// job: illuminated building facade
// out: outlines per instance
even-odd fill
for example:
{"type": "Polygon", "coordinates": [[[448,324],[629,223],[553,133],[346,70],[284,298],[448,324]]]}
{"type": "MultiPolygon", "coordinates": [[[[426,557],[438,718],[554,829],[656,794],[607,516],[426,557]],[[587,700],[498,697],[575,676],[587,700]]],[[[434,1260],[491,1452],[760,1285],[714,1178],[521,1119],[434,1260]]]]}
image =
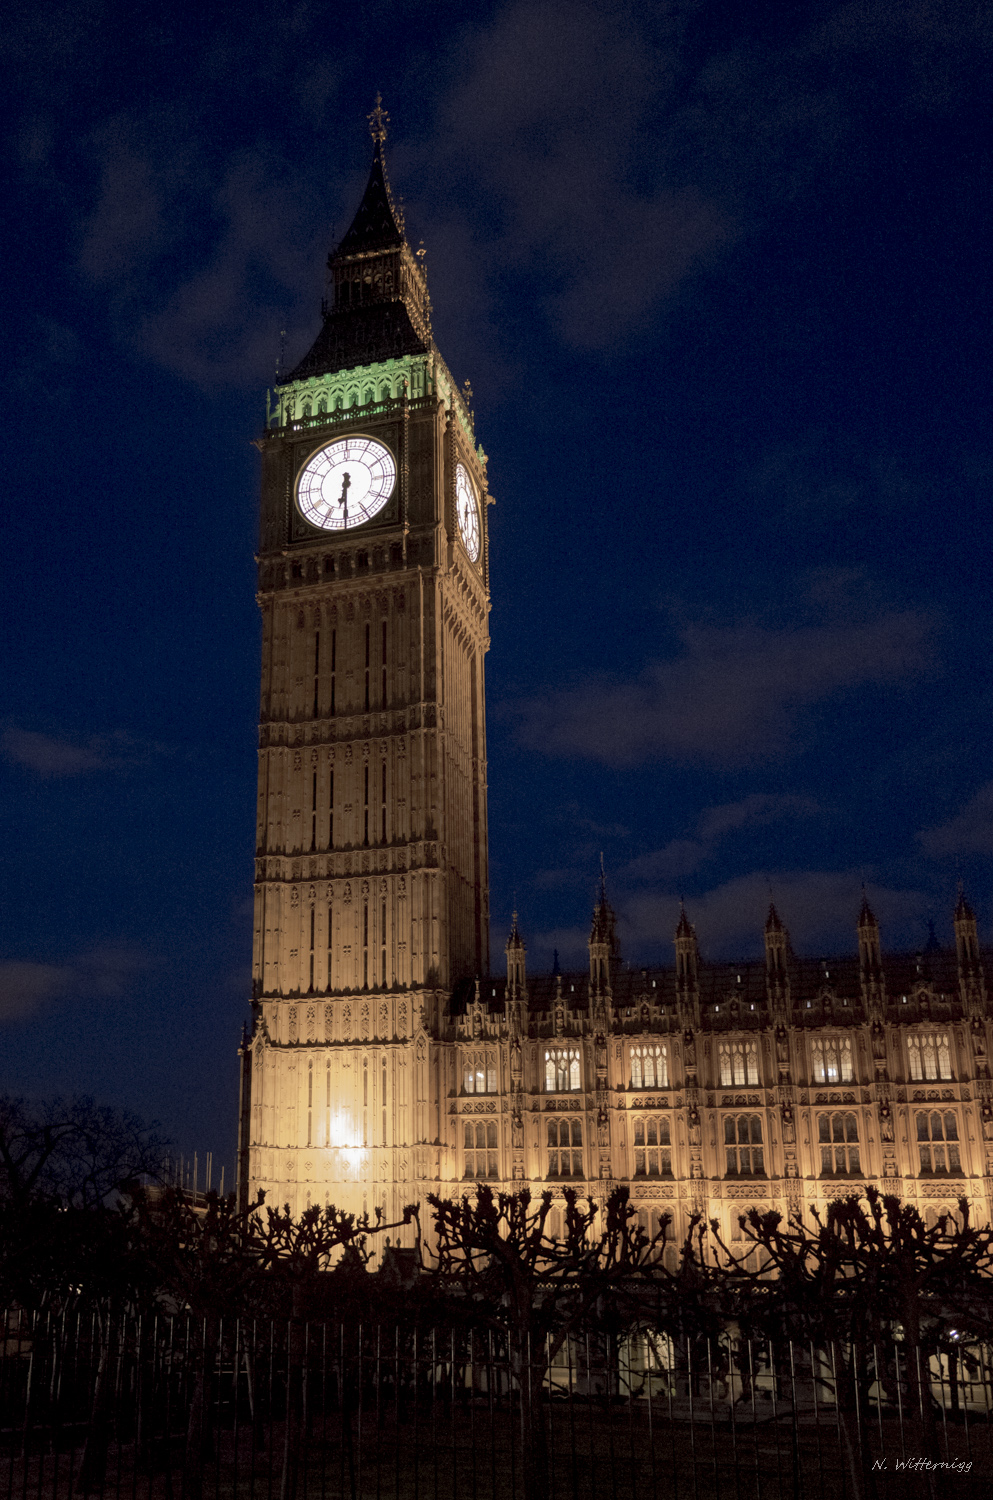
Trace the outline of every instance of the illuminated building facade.
{"type": "Polygon", "coordinates": [[[857,954],[819,961],[796,957],[775,907],[768,912],[762,960],[704,963],[685,911],[675,932],[675,965],[650,969],[621,965],[612,911],[602,887],[590,930],[588,971],[530,977],[516,920],[506,947],[506,979],[480,981],[461,1003],[456,996],[450,1024],[454,1044],[443,1085],[448,1103],[447,1155],[456,1190],[477,1178],[560,1191],[567,1182],[601,1199],[617,1183],[626,1182],[646,1226],[654,1228],[660,1212],[671,1212],[678,1233],[699,1210],[736,1238],[738,1214],[750,1206],[790,1213],[872,1185],[917,1203],[926,1219],[968,1196],[980,1221],[993,1218],[993,1092],[989,1064],[991,1032],[984,964],[974,915],[963,895],[954,913],[955,949],[883,957],[876,918],[864,900],[857,924],[857,954]]]}
{"type": "Polygon", "coordinates": [[[263,436],[259,595],[263,626],[252,1033],[243,1046],[238,1185],[299,1212],[313,1202],[397,1214],[406,1203],[487,1183],[560,1193],[569,1184],[600,1199],[625,1181],[647,1225],[669,1210],[679,1232],[694,1209],[721,1220],[732,1235],[738,1211],[752,1204],[789,1211],[872,1182],[936,1210],[966,1194],[984,1221],[993,1211],[993,1103],[989,1070],[990,1018],[975,919],[963,897],[955,912],[956,950],[882,959],[877,922],[865,903],[858,921],[858,956],[818,963],[795,957],[775,910],[766,923],[764,961],[706,965],[685,912],[675,933],[675,967],[635,970],[620,963],[613,913],[602,888],[591,927],[588,973],[530,977],[516,919],[506,946],[506,978],[489,974],[484,663],[489,616],[486,457],[476,439],[468,392],[457,389],[433,340],[423,254],[412,252],[385,173],[383,113],[370,116],[375,144],[370,180],[352,226],[329,258],[329,292],[321,330],[309,354],[278,383],[263,436]]]}

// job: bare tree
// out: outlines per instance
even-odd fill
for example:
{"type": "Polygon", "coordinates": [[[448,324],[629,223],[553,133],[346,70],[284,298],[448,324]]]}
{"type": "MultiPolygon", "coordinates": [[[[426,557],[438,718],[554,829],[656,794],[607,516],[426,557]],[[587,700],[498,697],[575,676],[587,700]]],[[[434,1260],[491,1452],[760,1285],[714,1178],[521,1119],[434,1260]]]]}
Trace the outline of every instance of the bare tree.
{"type": "MultiPolygon", "coordinates": [[[[670,1241],[671,1216],[663,1215],[657,1233],[651,1238],[639,1222],[626,1188],[615,1188],[602,1211],[590,1198],[582,1203],[574,1189],[564,1189],[564,1229],[561,1239],[549,1231],[552,1196],[546,1190],[534,1204],[529,1192],[495,1194],[482,1182],[473,1195],[450,1200],[430,1195],[435,1231],[435,1248],[426,1250],[427,1269],[474,1321],[504,1332],[511,1375],[519,1393],[526,1500],[538,1500],[548,1494],[547,1440],[541,1413],[541,1393],[550,1365],[572,1332],[589,1322],[604,1326],[604,1308],[616,1307],[620,1298],[634,1299],[644,1317],[645,1292],[676,1284],[694,1255],[692,1239],[698,1220],[694,1219],[676,1274],[666,1268],[663,1256],[670,1241]]],[[[658,1312],[656,1295],[650,1305],[658,1312]]]]}
{"type": "Polygon", "coordinates": [[[0,1095],[0,1199],[22,1209],[32,1200],[43,1199],[65,1206],[89,1208],[105,1202],[115,1192],[133,1182],[160,1174],[167,1143],[150,1127],[130,1112],[96,1104],[91,1098],[80,1096],[38,1102],[0,1095]]]}
{"type": "Polygon", "coordinates": [[[857,1193],[829,1203],[824,1216],[811,1208],[812,1228],[797,1216],[785,1221],[779,1213],[751,1210],[739,1219],[745,1246],[738,1254],[722,1243],[716,1222],[711,1229],[724,1254],[723,1274],[727,1288],[736,1295],[742,1325],[760,1327],[771,1339],[806,1339],[825,1352],[831,1370],[852,1478],[858,1495],[874,1493],[869,1447],[861,1441],[855,1413],[867,1410],[870,1384],[878,1377],[884,1385],[899,1374],[906,1383],[906,1410],[919,1429],[919,1452],[932,1457],[938,1451],[927,1361],[954,1328],[986,1338],[993,1320],[993,1230],[971,1225],[967,1200],[959,1201],[958,1216],[944,1214],[929,1228],[915,1206],[868,1187],[863,1198],[857,1193]],[[886,1368],[885,1351],[894,1350],[892,1367],[886,1368]],[[760,1264],[754,1269],[753,1251],[758,1250],[760,1264]]]}

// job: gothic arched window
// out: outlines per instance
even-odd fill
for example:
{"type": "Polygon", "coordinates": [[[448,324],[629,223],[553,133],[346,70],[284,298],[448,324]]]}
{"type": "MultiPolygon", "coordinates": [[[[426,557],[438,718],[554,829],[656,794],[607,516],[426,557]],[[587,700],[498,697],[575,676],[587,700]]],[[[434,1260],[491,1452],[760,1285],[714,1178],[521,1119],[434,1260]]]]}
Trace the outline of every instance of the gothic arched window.
{"type": "Polygon", "coordinates": [[[757,1044],[753,1041],[740,1040],[719,1043],[719,1061],[720,1081],[721,1087],[749,1085],[754,1087],[759,1081],[757,1044]]]}
{"type": "Polygon", "coordinates": [[[549,1178],[583,1178],[582,1143],[582,1122],[578,1119],[549,1119],[547,1123],[548,1173],[549,1178]]]}
{"type": "Polygon", "coordinates": [[[859,1174],[861,1170],[857,1116],[852,1112],[825,1114],[818,1115],[818,1139],[821,1157],[821,1176],[829,1176],[859,1174]]]}
{"type": "Polygon", "coordinates": [[[552,1048],[545,1051],[545,1092],[560,1092],[579,1091],[581,1087],[581,1076],[580,1055],[577,1048],[552,1048]]]}
{"type": "Polygon", "coordinates": [[[634,1121],[634,1176],[639,1177],[672,1176],[671,1141],[671,1126],[668,1118],[636,1117],[634,1121]]]}
{"type": "Polygon", "coordinates": [[[478,1180],[488,1178],[494,1179],[498,1177],[497,1125],[494,1121],[484,1122],[472,1122],[466,1121],[464,1125],[464,1177],[478,1180]]]}
{"type": "Polygon", "coordinates": [[[667,1050],[666,1046],[659,1044],[641,1044],[630,1047],[630,1081],[632,1089],[641,1089],[668,1088],[667,1050]]]}
{"type": "Polygon", "coordinates": [[[918,1081],[950,1080],[952,1076],[949,1033],[944,1032],[934,1033],[915,1033],[908,1036],[907,1043],[911,1080],[918,1081]]]}
{"type": "Polygon", "coordinates": [[[949,1111],[922,1112],[916,1114],[916,1133],[919,1150],[921,1174],[934,1174],[961,1173],[961,1164],[956,1113],[949,1111]]]}
{"type": "Polygon", "coordinates": [[[724,1130],[727,1175],[734,1176],[764,1174],[764,1162],[762,1140],[762,1124],[760,1115],[725,1116],[724,1130]]]}
{"type": "Polygon", "coordinates": [[[851,1039],[846,1037],[814,1038],[811,1043],[813,1081],[817,1083],[835,1084],[841,1082],[850,1082],[854,1081],[853,1052],[851,1039]]]}

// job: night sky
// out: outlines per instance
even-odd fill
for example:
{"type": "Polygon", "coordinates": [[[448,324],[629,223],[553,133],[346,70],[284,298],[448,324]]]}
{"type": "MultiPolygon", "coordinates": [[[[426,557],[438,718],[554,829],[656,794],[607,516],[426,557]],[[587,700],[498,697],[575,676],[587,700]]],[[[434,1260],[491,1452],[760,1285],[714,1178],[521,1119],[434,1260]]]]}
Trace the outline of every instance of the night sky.
{"type": "Polygon", "coordinates": [[[626,959],[668,962],[681,893],[706,957],[755,954],[771,891],[800,953],[850,950],[864,881],[890,948],[949,942],[957,882],[963,879],[988,941],[991,914],[990,429],[991,10],[971,3],[736,4],[474,3],[150,5],[14,2],[0,36],[5,91],[5,395],[2,770],[4,917],[0,1006],[0,1089],[37,1094],[82,1090],[158,1119],[180,1147],[233,1161],[238,1039],[248,1008],[259,632],[254,594],[258,434],[284,331],[287,364],[306,351],[318,327],[324,258],[358,206],[372,151],[365,118],[380,88],[391,117],[387,164],[415,247],[423,237],[438,343],[457,380],[472,380],[478,435],[490,457],[493,616],[487,675],[494,962],[516,900],[532,966],[582,962],[601,850],[626,959]]]}

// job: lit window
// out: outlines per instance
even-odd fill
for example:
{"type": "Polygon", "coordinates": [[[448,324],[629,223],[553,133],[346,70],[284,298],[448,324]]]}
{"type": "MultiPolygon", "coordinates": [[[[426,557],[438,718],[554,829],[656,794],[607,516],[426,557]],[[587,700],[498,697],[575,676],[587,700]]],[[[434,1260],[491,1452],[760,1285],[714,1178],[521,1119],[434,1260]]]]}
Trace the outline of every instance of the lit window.
{"type": "Polygon", "coordinates": [[[813,1080],[818,1083],[836,1084],[840,1082],[853,1082],[854,1076],[852,1043],[849,1038],[814,1038],[811,1044],[813,1080]]]}
{"type": "Polygon", "coordinates": [[[911,1080],[917,1081],[950,1080],[952,1076],[950,1052],[950,1041],[948,1033],[914,1033],[907,1038],[911,1080]]]}
{"type": "Polygon", "coordinates": [[[764,1163],[762,1143],[762,1123],[759,1115],[725,1116],[724,1131],[728,1175],[755,1175],[764,1173],[764,1163]]]}
{"type": "Polygon", "coordinates": [[[559,1092],[578,1091],[581,1086],[580,1053],[577,1048],[560,1048],[545,1050],[545,1092],[559,1092]]]}
{"type": "Polygon", "coordinates": [[[463,1089],[466,1094],[497,1093],[497,1070],[493,1059],[482,1054],[474,1054],[464,1059],[463,1074],[463,1089]]]}
{"type": "Polygon", "coordinates": [[[723,1087],[747,1085],[757,1085],[759,1081],[757,1044],[753,1041],[720,1042],[719,1051],[720,1082],[723,1087]]]}
{"type": "Polygon", "coordinates": [[[666,1118],[646,1118],[636,1117],[634,1121],[634,1176],[639,1177],[672,1176],[670,1121],[666,1118]]]}
{"type": "Polygon", "coordinates": [[[494,1179],[498,1177],[497,1126],[494,1121],[483,1123],[464,1122],[464,1177],[468,1179],[494,1179]]]}
{"type": "Polygon", "coordinates": [[[916,1129],[920,1158],[920,1170],[922,1174],[938,1174],[957,1173],[961,1171],[961,1164],[958,1137],[957,1120],[954,1112],[918,1112],[916,1116],[916,1129]]]}
{"type": "Polygon", "coordinates": [[[639,1045],[630,1048],[630,1080],[632,1089],[641,1089],[668,1088],[667,1048],[662,1045],[639,1045]]]}
{"type": "Polygon", "coordinates": [[[861,1172],[857,1116],[853,1113],[822,1114],[818,1116],[818,1138],[821,1156],[821,1176],[856,1175],[861,1172]]]}
{"type": "Polygon", "coordinates": [[[549,1119],[547,1123],[548,1165],[548,1178],[583,1178],[582,1135],[582,1123],[579,1119],[569,1120],[549,1119]]]}

